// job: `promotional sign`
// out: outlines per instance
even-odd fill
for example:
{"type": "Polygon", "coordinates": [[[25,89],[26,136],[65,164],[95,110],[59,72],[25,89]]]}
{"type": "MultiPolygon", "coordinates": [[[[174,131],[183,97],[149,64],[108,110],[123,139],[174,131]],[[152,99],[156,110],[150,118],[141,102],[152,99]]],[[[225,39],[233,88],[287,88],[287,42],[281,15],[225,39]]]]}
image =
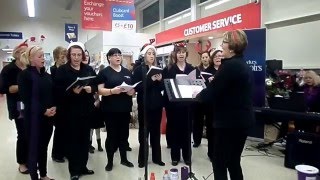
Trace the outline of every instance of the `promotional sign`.
{"type": "Polygon", "coordinates": [[[115,31],[136,32],[136,22],[135,13],[134,0],[82,0],[82,28],[85,29],[102,30],[111,31],[115,31]]]}
{"type": "Polygon", "coordinates": [[[136,27],[135,12],[135,8],[133,5],[129,4],[127,5],[113,5],[111,9],[112,9],[112,31],[117,31],[117,32],[121,31],[130,32],[136,32],[136,27]]]}
{"type": "Polygon", "coordinates": [[[83,29],[102,30],[110,30],[110,19],[109,10],[107,6],[107,1],[105,0],[82,0],[81,7],[82,27],[83,29]]]}
{"type": "Polygon", "coordinates": [[[205,35],[211,32],[220,31],[225,31],[237,29],[253,29],[261,27],[261,4],[254,4],[253,3],[242,6],[229,10],[210,16],[200,19],[196,21],[161,32],[156,35],[156,42],[157,46],[179,41],[190,39],[196,36],[200,36],[205,35]]]}
{"type": "Polygon", "coordinates": [[[72,42],[77,42],[78,40],[78,24],[65,24],[65,41],[69,43],[72,42]]]}
{"type": "Polygon", "coordinates": [[[248,45],[244,53],[244,58],[246,62],[251,68],[253,72],[254,80],[254,106],[258,107],[262,107],[265,106],[265,71],[266,63],[265,65],[266,57],[266,29],[256,29],[254,30],[245,30],[248,40],[248,45]]]}
{"type": "Polygon", "coordinates": [[[22,33],[23,32],[0,32],[0,39],[21,39],[23,38],[22,33]]]}

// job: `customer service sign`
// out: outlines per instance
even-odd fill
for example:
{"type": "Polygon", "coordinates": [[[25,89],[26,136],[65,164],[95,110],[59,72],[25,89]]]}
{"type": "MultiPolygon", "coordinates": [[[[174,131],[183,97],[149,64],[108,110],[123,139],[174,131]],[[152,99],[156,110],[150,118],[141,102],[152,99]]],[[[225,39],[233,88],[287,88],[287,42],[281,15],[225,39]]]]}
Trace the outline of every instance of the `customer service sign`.
{"type": "Polygon", "coordinates": [[[253,29],[261,27],[261,4],[249,4],[232,9],[207,17],[200,19],[184,25],[161,32],[156,35],[156,44],[159,45],[183,40],[190,39],[196,36],[206,35],[211,32],[234,30],[235,29],[253,29]]]}

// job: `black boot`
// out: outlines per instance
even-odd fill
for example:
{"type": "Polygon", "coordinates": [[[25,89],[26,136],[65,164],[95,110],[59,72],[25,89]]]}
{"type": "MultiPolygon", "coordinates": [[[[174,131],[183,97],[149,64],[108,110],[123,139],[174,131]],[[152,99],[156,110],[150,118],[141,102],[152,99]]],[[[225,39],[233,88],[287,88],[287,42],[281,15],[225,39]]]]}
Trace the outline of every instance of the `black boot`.
{"type": "Polygon", "coordinates": [[[97,139],[98,151],[102,152],[103,150],[102,146],[101,145],[101,139],[97,139]]]}
{"type": "Polygon", "coordinates": [[[112,153],[107,153],[108,162],[105,168],[106,171],[111,171],[113,167],[113,160],[114,154],[112,153]]]}
{"type": "Polygon", "coordinates": [[[95,148],[92,146],[92,141],[90,141],[89,147],[89,151],[91,154],[94,153],[95,148]]]}
{"type": "Polygon", "coordinates": [[[127,153],[126,150],[120,150],[121,164],[128,167],[134,167],[133,163],[129,162],[131,161],[128,161],[127,157],[127,153]]]}

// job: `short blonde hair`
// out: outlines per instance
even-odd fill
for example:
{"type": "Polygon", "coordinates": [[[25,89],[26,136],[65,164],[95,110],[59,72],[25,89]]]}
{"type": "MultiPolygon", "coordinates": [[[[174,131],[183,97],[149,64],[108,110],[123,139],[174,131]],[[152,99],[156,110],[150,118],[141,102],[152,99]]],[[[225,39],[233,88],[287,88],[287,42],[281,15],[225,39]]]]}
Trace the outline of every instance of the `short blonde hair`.
{"type": "Polygon", "coordinates": [[[61,54],[65,55],[66,57],[67,53],[67,49],[61,46],[56,47],[53,51],[53,53],[54,61],[55,61],[59,59],[61,54]]]}
{"type": "Polygon", "coordinates": [[[28,48],[25,52],[21,54],[20,61],[25,65],[30,65],[31,63],[31,57],[33,57],[34,56],[36,52],[41,51],[42,51],[42,47],[38,46],[32,46],[28,48]]]}
{"type": "Polygon", "coordinates": [[[27,49],[27,46],[20,45],[18,46],[13,49],[13,53],[12,54],[15,59],[19,59],[21,57],[18,57],[19,52],[20,53],[24,53],[20,51],[27,49]]]}
{"type": "Polygon", "coordinates": [[[228,31],[224,33],[223,37],[223,41],[229,44],[229,49],[234,51],[235,54],[243,54],[244,51],[248,44],[247,36],[245,32],[242,30],[236,30],[232,31],[228,31]]]}
{"type": "Polygon", "coordinates": [[[315,71],[309,70],[305,72],[304,77],[304,78],[308,77],[312,78],[314,82],[313,86],[317,86],[320,85],[320,77],[315,71]]]}

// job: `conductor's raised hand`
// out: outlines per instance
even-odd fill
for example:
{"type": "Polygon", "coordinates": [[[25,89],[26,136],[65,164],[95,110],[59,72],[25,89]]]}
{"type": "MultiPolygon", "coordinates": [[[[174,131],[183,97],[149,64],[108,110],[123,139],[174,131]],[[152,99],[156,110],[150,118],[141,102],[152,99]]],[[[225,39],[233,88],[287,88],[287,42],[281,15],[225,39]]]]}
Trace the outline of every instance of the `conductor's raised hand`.
{"type": "Polygon", "coordinates": [[[131,96],[135,94],[135,89],[132,89],[126,93],[130,96],[131,96]]]}
{"type": "Polygon", "coordinates": [[[115,87],[111,89],[111,93],[114,94],[120,94],[123,90],[123,89],[119,87],[115,87]]]}
{"type": "Polygon", "coordinates": [[[83,88],[83,86],[79,87],[81,86],[77,86],[76,88],[73,88],[73,92],[77,94],[79,94],[83,88]]]}
{"type": "Polygon", "coordinates": [[[91,93],[92,91],[92,90],[91,86],[84,86],[83,88],[87,93],[91,93]]]}

